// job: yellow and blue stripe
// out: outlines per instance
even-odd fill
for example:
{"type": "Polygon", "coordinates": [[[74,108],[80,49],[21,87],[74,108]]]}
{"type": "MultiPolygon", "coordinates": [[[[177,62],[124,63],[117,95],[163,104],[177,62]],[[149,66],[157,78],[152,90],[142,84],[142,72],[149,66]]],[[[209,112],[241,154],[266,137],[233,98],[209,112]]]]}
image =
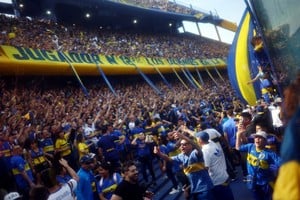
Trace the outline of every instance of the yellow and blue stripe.
{"type": "Polygon", "coordinates": [[[250,14],[246,9],[245,11],[240,24],[237,31],[230,50],[228,58],[228,73],[230,81],[232,86],[236,92],[237,96],[245,103],[251,105],[255,105],[258,98],[259,90],[256,84],[252,85],[253,84],[247,84],[251,79],[251,73],[257,72],[256,67],[253,63],[255,59],[254,55],[254,51],[250,44],[253,34],[254,30],[250,14]]]}

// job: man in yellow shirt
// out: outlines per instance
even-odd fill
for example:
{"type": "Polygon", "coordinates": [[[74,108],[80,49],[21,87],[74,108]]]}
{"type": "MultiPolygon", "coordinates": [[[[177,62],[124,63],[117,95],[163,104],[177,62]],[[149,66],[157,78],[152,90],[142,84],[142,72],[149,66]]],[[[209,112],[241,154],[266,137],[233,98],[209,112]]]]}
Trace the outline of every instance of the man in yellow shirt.
{"type": "Polygon", "coordinates": [[[63,158],[68,161],[69,164],[71,161],[71,147],[68,141],[68,140],[70,133],[66,133],[62,131],[60,131],[56,140],[55,145],[55,152],[60,154],[60,157],[63,158]]]}

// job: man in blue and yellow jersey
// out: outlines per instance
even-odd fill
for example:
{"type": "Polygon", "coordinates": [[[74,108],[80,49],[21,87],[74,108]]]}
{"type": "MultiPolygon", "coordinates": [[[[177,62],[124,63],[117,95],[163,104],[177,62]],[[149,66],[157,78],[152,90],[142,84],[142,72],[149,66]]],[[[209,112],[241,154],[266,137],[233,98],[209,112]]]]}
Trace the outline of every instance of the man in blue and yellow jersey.
{"type": "Polygon", "coordinates": [[[21,147],[22,146],[16,145],[13,148],[13,154],[11,160],[11,169],[15,179],[18,189],[19,192],[23,195],[24,199],[28,199],[29,197],[29,192],[30,188],[34,186],[34,181],[32,171],[28,163],[22,156],[23,151],[21,147]]]}
{"type": "Polygon", "coordinates": [[[70,133],[65,133],[64,131],[60,131],[56,140],[55,145],[55,152],[60,154],[61,157],[65,159],[69,164],[71,161],[71,147],[69,142],[68,141],[68,140],[70,133]]]}
{"type": "Polygon", "coordinates": [[[0,174],[0,188],[3,188],[9,191],[13,189],[14,187],[14,183],[13,176],[10,170],[11,169],[10,165],[10,161],[12,154],[12,146],[9,142],[6,135],[2,132],[0,131],[0,174]]]}
{"type": "Polygon", "coordinates": [[[254,143],[248,143],[247,139],[245,136],[245,126],[244,128],[240,123],[237,133],[236,145],[236,149],[242,152],[247,152],[247,172],[248,170],[247,183],[248,187],[251,191],[255,200],[272,200],[273,185],[275,180],[275,175],[281,163],[281,159],[276,153],[271,150],[266,148],[267,141],[267,137],[268,137],[267,133],[263,131],[259,131],[253,134],[254,139],[254,143]]]}
{"type": "Polygon", "coordinates": [[[48,129],[49,128],[44,128],[42,132],[42,138],[39,142],[39,147],[40,145],[41,149],[42,147],[45,154],[48,159],[53,160],[54,156],[54,144],[53,140],[51,136],[51,134],[48,129]]]}
{"type": "Polygon", "coordinates": [[[155,147],[154,152],[155,153],[167,161],[174,161],[179,162],[182,164],[184,172],[188,178],[190,183],[190,199],[195,200],[203,199],[208,200],[212,200],[213,196],[212,192],[213,184],[211,179],[206,168],[205,168],[203,156],[201,149],[199,145],[195,143],[194,139],[191,139],[182,133],[177,132],[174,137],[180,139],[180,147],[181,153],[175,156],[170,157],[167,155],[160,152],[159,148],[155,147]]]}

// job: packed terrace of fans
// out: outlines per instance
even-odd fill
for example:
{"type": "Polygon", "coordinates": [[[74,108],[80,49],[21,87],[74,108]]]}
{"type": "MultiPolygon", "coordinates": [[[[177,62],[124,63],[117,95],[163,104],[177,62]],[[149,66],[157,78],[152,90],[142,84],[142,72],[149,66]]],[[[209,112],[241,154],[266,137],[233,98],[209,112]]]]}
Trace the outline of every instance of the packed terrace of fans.
{"type": "Polygon", "coordinates": [[[131,4],[135,6],[138,6],[146,8],[156,9],[169,12],[173,12],[182,14],[186,14],[193,15],[200,12],[188,7],[184,6],[176,3],[176,1],[172,2],[173,1],[163,0],[111,0],[113,1],[121,3],[131,4]]]}
{"type": "MultiPolygon", "coordinates": [[[[186,88],[182,83],[175,78],[170,79],[172,90],[161,81],[155,81],[156,86],[163,91],[164,96],[158,96],[152,88],[144,82],[138,81],[117,82],[113,83],[117,96],[113,95],[103,82],[99,83],[99,77],[91,78],[84,81],[89,92],[87,97],[82,90],[74,81],[68,82],[61,80],[56,84],[51,78],[29,79],[18,77],[5,77],[1,79],[0,85],[1,95],[0,113],[1,125],[0,134],[2,142],[7,142],[12,146],[21,145],[25,152],[31,149],[30,140],[36,139],[41,140],[45,131],[51,134],[54,143],[58,135],[73,132],[77,135],[81,134],[89,138],[85,129],[91,126],[91,120],[95,123],[94,132],[97,138],[101,138],[105,125],[112,124],[114,129],[120,131],[130,142],[134,137],[129,123],[133,122],[135,126],[144,125],[149,121],[157,126],[157,119],[161,120],[158,125],[166,128],[175,129],[179,120],[183,120],[190,129],[194,129],[204,122],[221,132],[223,119],[222,111],[232,109],[236,114],[246,109],[235,97],[228,80],[223,74],[224,79],[216,76],[214,81],[205,76],[203,89],[186,88]]],[[[68,51],[101,53],[107,55],[118,55],[174,58],[206,58],[225,57],[229,46],[199,37],[183,36],[150,35],[126,33],[116,33],[107,30],[85,31],[77,27],[66,27],[52,23],[26,19],[15,19],[2,16],[0,21],[1,27],[1,44],[51,50],[56,49],[68,51]]],[[[69,161],[76,170],[80,167],[78,157],[73,157],[69,161]]],[[[11,190],[10,185],[1,178],[1,187],[11,190]]],[[[74,146],[70,145],[72,153],[77,151],[76,142],[73,137],[74,146]]],[[[166,135],[168,131],[160,132],[160,136],[166,135]]],[[[94,148],[89,150],[97,154],[94,148]]]]}
{"type": "Polygon", "coordinates": [[[138,33],[133,33],[103,29],[86,30],[80,27],[75,26],[65,26],[48,21],[39,21],[34,19],[22,18],[17,19],[13,18],[9,18],[2,15],[0,18],[0,28],[1,32],[0,39],[0,45],[6,45],[27,47],[36,49],[69,51],[76,52],[84,52],[108,55],[119,55],[135,57],[139,56],[150,57],[175,58],[180,58],[184,59],[191,58],[225,58],[229,49],[229,45],[198,36],[188,35],[170,35],[158,34],[154,35],[138,33]]]}

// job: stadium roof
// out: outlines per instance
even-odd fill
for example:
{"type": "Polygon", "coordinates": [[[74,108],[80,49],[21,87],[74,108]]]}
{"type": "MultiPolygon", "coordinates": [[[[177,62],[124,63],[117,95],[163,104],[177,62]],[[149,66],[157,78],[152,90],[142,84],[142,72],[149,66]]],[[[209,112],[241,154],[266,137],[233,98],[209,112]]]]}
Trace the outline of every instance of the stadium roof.
{"type": "MultiPolygon", "coordinates": [[[[134,29],[149,32],[161,32],[176,33],[182,25],[182,21],[203,22],[213,23],[217,25],[221,23],[221,19],[217,19],[210,15],[192,15],[169,12],[156,9],[151,9],[139,7],[133,5],[104,0],[15,0],[15,6],[19,12],[20,16],[27,16],[41,18],[48,18],[56,20],[59,23],[64,23],[88,26],[101,27],[109,27],[113,29],[134,29]]],[[[11,13],[11,7],[8,7],[7,4],[0,4],[1,9],[11,13]]]]}

